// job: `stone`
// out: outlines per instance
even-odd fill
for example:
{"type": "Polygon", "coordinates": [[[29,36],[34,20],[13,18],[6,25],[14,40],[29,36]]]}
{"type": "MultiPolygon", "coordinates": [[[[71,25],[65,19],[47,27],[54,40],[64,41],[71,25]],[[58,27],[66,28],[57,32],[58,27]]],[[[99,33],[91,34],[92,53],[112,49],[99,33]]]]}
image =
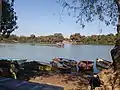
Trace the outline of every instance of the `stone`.
{"type": "Polygon", "coordinates": [[[101,87],[96,87],[95,90],[105,90],[101,87]]]}
{"type": "Polygon", "coordinates": [[[106,90],[112,90],[112,86],[108,86],[107,85],[106,90]]]}
{"type": "Polygon", "coordinates": [[[114,89],[115,90],[120,90],[120,86],[119,86],[114,89]]]}
{"type": "Polygon", "coordinates": [[[111,54],[113,61],[114,70],[120,70],[120,37],[116,42],[115,47],[111,50],[111,54]]]}

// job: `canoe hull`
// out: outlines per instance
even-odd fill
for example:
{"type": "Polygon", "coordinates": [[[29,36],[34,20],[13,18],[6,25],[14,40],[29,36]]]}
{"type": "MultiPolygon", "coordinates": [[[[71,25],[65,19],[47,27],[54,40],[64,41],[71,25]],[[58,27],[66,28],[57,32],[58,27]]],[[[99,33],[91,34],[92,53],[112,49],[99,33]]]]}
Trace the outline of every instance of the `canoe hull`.
{"type": "Polygon", "coordinates": [[[112,64],[112,62],[102,59],[98,59],[97,57],[96,62],[96,66],[100,67],[104,69],[108,69],[112,64]]]}
{"type": "Polygon", "coordinates": [[[43,71],[51,71],[52,70],[52,66],[50,64],[37,61],[30,61],[32,62],[27,62],[22,64],[22,67],[27,70],[29,69],[30,70],[43,71]]]}

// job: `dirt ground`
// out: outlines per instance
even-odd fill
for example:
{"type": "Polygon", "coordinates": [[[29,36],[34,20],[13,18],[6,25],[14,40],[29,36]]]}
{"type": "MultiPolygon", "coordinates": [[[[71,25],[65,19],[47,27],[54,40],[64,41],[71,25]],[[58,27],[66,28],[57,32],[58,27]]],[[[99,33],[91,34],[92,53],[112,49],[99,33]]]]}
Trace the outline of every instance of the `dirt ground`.
{"type": "Polygon", "coordinates": [[[56,74],[58,75],[43,75],[38,77],[32,78],[31,77],[30,82],[34,82],[39,83],[52,85],[64,87],[64,90],[88,90],[88,85],[89,87],[88,82],[88,80],[79,76],[73,75],[60,75],[56,74]]]}

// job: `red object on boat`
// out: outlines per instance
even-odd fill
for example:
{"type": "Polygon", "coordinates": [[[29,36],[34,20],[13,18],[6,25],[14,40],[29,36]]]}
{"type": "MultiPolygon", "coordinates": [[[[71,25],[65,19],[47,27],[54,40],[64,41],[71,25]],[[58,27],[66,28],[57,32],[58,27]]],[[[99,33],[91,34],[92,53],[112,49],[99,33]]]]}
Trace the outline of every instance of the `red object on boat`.
{"type": "Polygon", "coordinates": [[[93,68],[94,61],[93,63],[93,61],[83,60],[85,61],[80,61],[78,64],[79,67],[83,70],[92,70],[93,68]]]}

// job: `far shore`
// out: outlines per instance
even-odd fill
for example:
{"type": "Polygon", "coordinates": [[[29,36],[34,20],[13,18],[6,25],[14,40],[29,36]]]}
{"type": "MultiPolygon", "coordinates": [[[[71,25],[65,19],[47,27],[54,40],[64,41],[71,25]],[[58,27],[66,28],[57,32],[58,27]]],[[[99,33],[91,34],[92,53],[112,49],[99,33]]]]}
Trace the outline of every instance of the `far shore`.
{"type": "MultiPolygon", "coordinates": [[[[37,43],[25,42],[0,42],[0,44],[28,44],[33,45],[46,46],[56,46],[56,43],[37,43]]],[[[71,42],[69,43],[65,43],[63,44],[76,45],[108,45],[106,46],[110,45],[110,46],[115,44],[75,44],[71,42]]]]}

